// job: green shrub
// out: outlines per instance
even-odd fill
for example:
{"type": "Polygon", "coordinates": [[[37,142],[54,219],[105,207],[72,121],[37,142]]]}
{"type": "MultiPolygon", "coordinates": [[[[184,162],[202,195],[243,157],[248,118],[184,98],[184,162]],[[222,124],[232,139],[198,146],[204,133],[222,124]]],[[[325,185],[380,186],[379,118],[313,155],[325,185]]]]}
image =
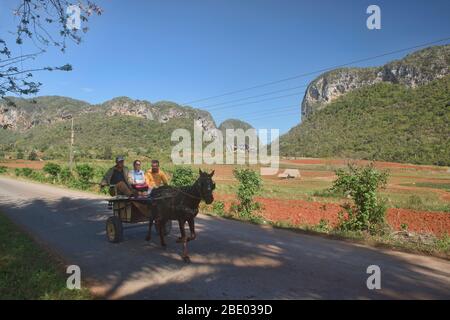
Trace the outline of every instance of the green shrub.
{"type": "Polygon", "coordinates": [[[0,174],[6,173],[7,171],[7,167],[5,166],[0,166],[0,174]]]}
{"type": "Polygon", "coordinates": [[[28,157],[28,160],[33,160],[31,161],[38,160],[38,156],[36,152],[37,151],[32,150],[34,151],[31,151],[28,157]]]}
{"type": "Polygon", "coordinates": [[[252,217],[252,212],[260,208],[259,204],[253,200],[254,196],[260,192],[262,188],[262,180],[260,175],[256,172],[250,169],[239,169],[235,168],[233,172],[234,176],[238,180],[239,184],[238,185],[237,196],[239,203],[237,208],[238,212],[242,218],[251,219],[252,217]]]}
{"type": "Polygon", "coordinates": [[[22,168],[22,175],[26,177],[30,177],[32,174],[34,170],[30,168],[22,168]]]}
{"type": "Polygon", "coordinates": [[[375,169],[372,164],[364,167],[358,167],[353,165],[349,165],[347,170],[340,169],[336,171],[337,178],[333,183],[332,190],[338,190],[349,196],[353,200],[353,204],[347,204],[343,206],[348,214],[347,219],[344,219],[342,214],[339,228],[344,231],[368,231],[371,233],[379,233],[385,225],[385,220],[386,206],[384,202],[379,200],[377,196],[377,190],[386,185],[388,176],[386,171],[381,172],[375,169]]]}
{"type": "Polygon", "coordinates": [[[23,151],[19,150],[17,153],[16,158],[19,159],[24,159],[24,155],[23,151]]]}
{"type": "Polygon", "coordinates": [[[94,168],[91,166],[87,164],[79,164],[81,165],[77,165],[75,169],[77,173],[79,179],[80,185],[78,186],[82,189],[85,189],[89,187],[91,179],[93,178],[94,174],[94,168]]]}
{"type": "Polygon", "coordinates": [[[62,167],[60,173],[60,179],[62,182],[66,182],[73,178],[73,176],[69,168],[67,167],[62,167]]]}
{"type": "Polygon", "coordinates": [[[215,201],[212,206],[213,213],[219,216],[224,216],[225,214],[225,205],[223,201],[215,201]]]}
{"type": "Polygon", "coordinates": [[[450,252],[450,237],[446,232],[445,234],[436,240],[436,245],[439,250],[445,252],[450,252]]]}
{"type": "Polygon", "coordinates": [[[176,166],[173,171],[171,182],[172,185],[178,187],[191,185],[193,184],[195,180],[194,173],[191,167],[183,166],[176,166]]]}
{"type": "Polygon", "coordinates": [[[21,175],[22,171],[20,168],[15,168],[15,174],[17,177],[21,175]]]}
{"type": "Polygon", "coordinates": [[[53,163],[46,163],[43,168],[43,171],[51,176],[52,179],[55,180],[57,178],[61,171],[61,166],[57,164],[53,163]]]}
{"type": "Polygon", "coordinates": [[[29,179],[30,178],[36,181],[41,182],[47,182],[48,180],[45,176],[43,172],[41,171],[34,171],[29,175],[29,179]]]}

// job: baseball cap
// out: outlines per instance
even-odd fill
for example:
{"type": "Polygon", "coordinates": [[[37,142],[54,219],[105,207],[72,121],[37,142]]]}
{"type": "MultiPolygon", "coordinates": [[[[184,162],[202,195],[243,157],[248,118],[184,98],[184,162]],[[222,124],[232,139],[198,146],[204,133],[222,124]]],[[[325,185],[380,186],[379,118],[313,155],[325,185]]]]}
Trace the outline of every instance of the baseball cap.
{"type": "Polygon", "coordinates": [[[116,162],[124,161],[126,159],[122,156],[117,156],[116,158],[116,162]]]}

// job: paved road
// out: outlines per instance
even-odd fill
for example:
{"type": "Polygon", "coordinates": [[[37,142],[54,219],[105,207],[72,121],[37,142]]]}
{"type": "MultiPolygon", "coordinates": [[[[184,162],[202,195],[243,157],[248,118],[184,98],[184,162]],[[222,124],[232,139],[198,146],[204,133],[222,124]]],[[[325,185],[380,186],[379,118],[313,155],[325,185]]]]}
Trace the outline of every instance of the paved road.
{"type": "Polygon", "coordinates": [[[146,226],[125,230],[124,242],[117,244],[107,243],[105,236],[105,221],[109,214],[103,199],[91,194],[0,177],[0,209],[39,240],[61,255],[68,264],[75,264],[81,267],[83,279],[88,279],[96,293],[103,294],[106,298],[143,299],[332,299],[450,298],[450,262],[435,258],[376,249],[354,244],[227,220],[200,215],[197,220],[198,239],[190,243],[191,264],[185,264],[180,257],[181,246],[175,242],[178,231],[168,238],[168,249],[162,250],[156,241],[144,242],[146,226]],[[381,269],[381,290],[368,290],[366,284],[367,276],[366,270],[369,265],[378,265],[381,269]]]}

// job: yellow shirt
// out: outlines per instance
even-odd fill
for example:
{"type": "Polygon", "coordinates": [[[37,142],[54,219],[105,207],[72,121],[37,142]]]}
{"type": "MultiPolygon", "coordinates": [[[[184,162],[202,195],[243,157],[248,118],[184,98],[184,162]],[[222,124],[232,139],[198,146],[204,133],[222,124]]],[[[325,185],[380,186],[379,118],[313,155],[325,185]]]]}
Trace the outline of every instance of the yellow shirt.
{"type": "Polygon", "coordinates": [[[158,173],[153,173],[151,169],[150,169],[145,172],[145,180],[147,184],[150,188],[159,187],[161,184],[168,185],[168,179],[165,173],[161,170],[160,169],[158,173]]]}

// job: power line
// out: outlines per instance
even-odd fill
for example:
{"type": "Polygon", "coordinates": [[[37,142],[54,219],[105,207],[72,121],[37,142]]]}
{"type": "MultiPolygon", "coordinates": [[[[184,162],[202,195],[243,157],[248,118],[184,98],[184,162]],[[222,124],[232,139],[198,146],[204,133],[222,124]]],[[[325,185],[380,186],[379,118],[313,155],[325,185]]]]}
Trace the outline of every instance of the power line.
{"type": "MultiPolygon", "coordinates": [[[[279,113],[283,111],[288,111],[296,109],[299,109],[299,104],[294,104],[296,105],[292,105],[278,108],[271,107],[270,109],[265,109],[257,111],[255,111],[247,113],[240,113],[239,115],[240,117],[245,116],[258,115],[275,114],[279,113]],[[263,112],[266,111],[268,112],[263,112]]],[[[227,119],[227,117],[222,117],[225,119],[227,119]]]]}
{"type": "Polygon", "coordinates": [[[241,89],[227,92],[220,94],[190,101],[180,104],[185,105],[197,102],[209,100],[217,98],[247,91],[268,86],[275,84],[284,82],[315,74],[324,72],[358,63],[364,62],[399,53],[421,47],[427,46],[448,40],[450,39],[450,37],[442,39],[409,47],[396,50],[365,58],[356,60],[349,62],[333,66],[310,72],[289,77],[265,83],[241,89]]]}
{"type": "Polygon", "coordinates": [[[287,91],[295,89],[307,87],[308,85],[306,84],[304,85],[302,85],[279,90],[273,91],[267,93],[255,95],[247,97],[231,100],[224,102],[219,103],[205,106],[198,106],[195,108],[207,109],[205,108],[213,107],[221,105],[240,101],[258,97],[263,96],[265,96],[276,93],[287,91]]]}
{"type": "Polygon", "coordinates": [[[274,115],[262,117],[252,118],[251,121],[260,120],[270,118],[276,118],[288,116],[299,115],[299,112],[292,112],[290,113],[285,113],[277,115],[274,115]]]}
{"type": "Polygon", "coordinates": [[[293,94],[282,95],[280,96],[264,99],[249,102],[233,105],[229,106],[225,106],[214,108],[212,108],[206,111],[213,111],[223,109],[239,107],[240,106],[252,104],[262,102],[274,100],[287,97],[301,95],[299,94],[304,94],[305,91],[301,91],[303,92],[297,92],[293,94]]]}

